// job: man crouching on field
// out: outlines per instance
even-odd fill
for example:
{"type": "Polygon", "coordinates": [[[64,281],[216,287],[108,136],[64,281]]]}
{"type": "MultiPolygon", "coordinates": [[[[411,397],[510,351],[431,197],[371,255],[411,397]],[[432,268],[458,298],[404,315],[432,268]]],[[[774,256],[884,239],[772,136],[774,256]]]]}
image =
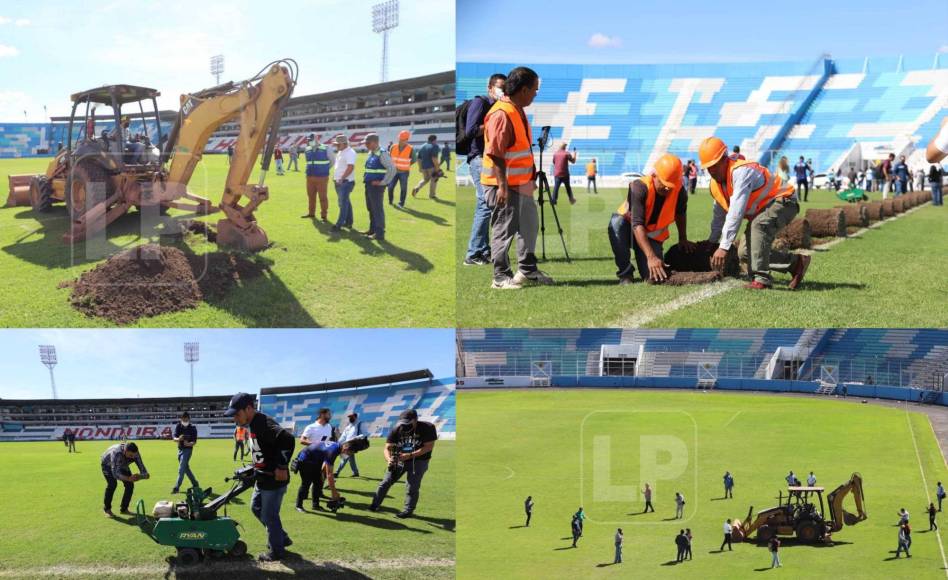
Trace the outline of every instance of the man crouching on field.
{"type": "Polygon", "coordinates": [[[711,176],[710,191],[715,203],[709,240],[720,245],[711,258],[711,268],[723,270],[728,251],[736,239],[743,217],[750,222],[745,228],[745,247],[752,281],[744,287],[756,290],[772,288],[771,270],[793,274],[787,288],[795,290],[802,281],[810,262],[810,256],[793,254],[788,265],[770,264],[771,246],[778,232],[786,227],[799,213],[799,203],[793,186],[782,183],[780,178],[756,162],[731,158],[722,139],[710,136],[699,145],[699,160],[711,176]]]}
{"type": "Polygon", "coordinates": [[[123,482],[124,490],[120,506],[122,514],[130,514],[129,507],[134,488],[134,482],[150,477],[141,459],[137,446],[134,442],[115,444],[108,448],[101,457],[101,465],[102,473],[107,483],[104,496],[104,514],[108,517],[113,517],[111,506],[113,497],[118,481],[123,482]],[[135,463],[138,469],[139,474],[132,474],[129,467],[131,463],[135,463]]]}

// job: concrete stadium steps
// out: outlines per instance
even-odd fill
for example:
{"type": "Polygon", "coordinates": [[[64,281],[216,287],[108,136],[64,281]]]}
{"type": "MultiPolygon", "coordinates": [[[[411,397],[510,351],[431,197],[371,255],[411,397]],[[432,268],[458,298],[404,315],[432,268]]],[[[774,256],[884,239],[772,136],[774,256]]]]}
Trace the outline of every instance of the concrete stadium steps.
{"type": "Polygon", "coordinates": [[[948,330],[924,329],[840,329],[834,331],[822,350],[814,354],[823,360],[837,364],[840,368],[840,381],[866,381],[866,375],[871,374],[875,383],[900,385],[912,379],[912,374],[929,369],[947,368],[948,362],[944,362],[945,345],[948,345],[948,330]]]}

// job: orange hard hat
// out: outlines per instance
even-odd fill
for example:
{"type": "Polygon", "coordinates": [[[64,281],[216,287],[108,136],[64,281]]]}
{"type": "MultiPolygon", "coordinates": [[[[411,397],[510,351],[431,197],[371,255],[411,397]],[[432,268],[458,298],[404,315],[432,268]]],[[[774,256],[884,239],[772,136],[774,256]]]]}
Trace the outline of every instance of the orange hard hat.
{"type": "Polygon", "coordinates": [[[654,166],[654,171],[660,182],[665,186],[675,191],[680,189],[683,177],[682,166],[680,159],[676,156],[672,154],[666,153],[657,160],[654,166]]]}
{"type": "Polygon", "coordinates": [[[714,165],[723,157],[727,154],[727,147],[721,139],[712,136],[703,140],[699,147],[699,159],[703,168],[707,168],[714,165]]]}
{"type": "Polygon", "coordinates": [[[403,130],[399,132],[398,136],[398,140],[401,141],[405,141],[409,140],[411,135],[409,131],[405,130],[403,130]]]}

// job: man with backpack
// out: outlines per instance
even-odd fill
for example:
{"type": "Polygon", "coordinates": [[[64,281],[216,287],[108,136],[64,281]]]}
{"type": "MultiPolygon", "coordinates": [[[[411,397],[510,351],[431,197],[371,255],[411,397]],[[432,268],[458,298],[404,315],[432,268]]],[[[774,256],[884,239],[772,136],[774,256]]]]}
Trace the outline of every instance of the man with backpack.
{"type": "Polygon", "coordinates": [[[458,156],[465,155],[476,192],[476,204],[467,253],[463,263],[467,265],[484,265],[490,263],[489,230],[491,212],[485,201],[484,190],[480,180],[484,150],[484,123],[487,112],[493,106],[494,102],[502,97],[507,75],[496,73],[491,76],[488,83],[486,96],[477,96],[463,103],[456,111],[456,152],[458,156]]]}

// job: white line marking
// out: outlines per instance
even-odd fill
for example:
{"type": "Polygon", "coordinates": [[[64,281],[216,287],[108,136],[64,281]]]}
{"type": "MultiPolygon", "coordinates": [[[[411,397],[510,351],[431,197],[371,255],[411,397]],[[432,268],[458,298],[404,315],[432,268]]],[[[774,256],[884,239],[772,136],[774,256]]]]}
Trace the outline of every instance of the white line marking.
{"type": "Polygon", "coordinates": [[[723,427],[723,428],[727,428],[743,411],[737,411],[731,418],[723,427]]]}
{"type": "MultiPolygon", "coordinates": [[[[744,281],[743,276],[739,279],[729,278],[721,282],[715,282],[704,286],[699,290],[693,293],[684,295],[664,304],[629,315],[618,320],[612,327],[623,328],[640,328],[679,309],[699,303],[743,285],[744,281]]],[[[926,202],[904,212],[874,223],[851,234],[844,238],[837,238],[808,250],[796,250],[801,254],[811,254],[817,250],[826,250],[852,237],[860,237],[869,230],[879,228],[884,224],[893,221],[910,214],[931,203],[926,202]]]]}
{"type": "MultiPolygon", "coordinates": [[[[910,416],[907,407],[905,413],[906,419],[908,423],[914,446],[918,463],[920,470],[927,499],[931,503],[932,503],[927,481],[921,459],[917,443],[917,439],[912,425],[910,416]]],[[[946,577],[948,577],[948,559],[947,561],[939,530],[937,528],[935,531],[938,538],[938,543],[941,553],[943,564],[943,569],[945,572],[946,577]]]]}
{"type": "Polygon", "coordinates": [[[509,472],[508,476],[504,478],[505,481],[511,479],[515,477],[515,473],[513,469],[512,469],[508,466],[504,465],[503,467],[509,472]]]}

